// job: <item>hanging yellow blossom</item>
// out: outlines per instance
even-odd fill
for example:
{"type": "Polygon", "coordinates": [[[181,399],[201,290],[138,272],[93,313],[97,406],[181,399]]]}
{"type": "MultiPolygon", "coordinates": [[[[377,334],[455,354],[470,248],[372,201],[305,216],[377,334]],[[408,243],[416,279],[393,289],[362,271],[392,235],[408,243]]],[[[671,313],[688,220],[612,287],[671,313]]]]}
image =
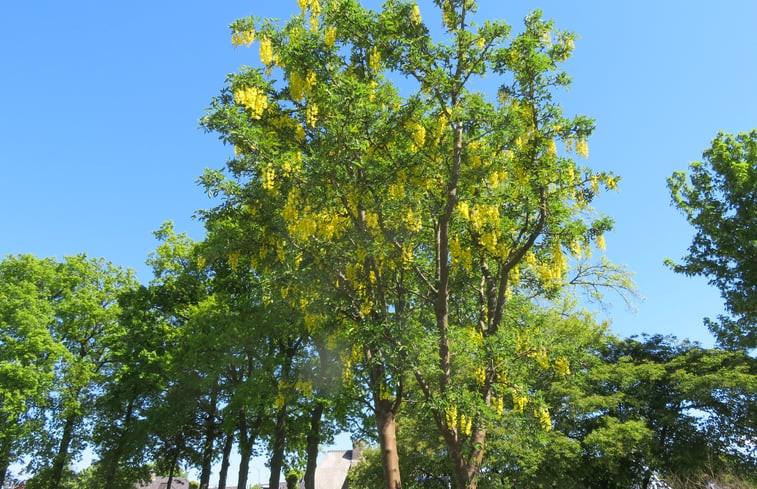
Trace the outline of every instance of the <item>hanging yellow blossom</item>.
{"type": "Polygon", "coordinates": [[[417,25],[421,24],[422,21],[420,9],[418,5],[414,3],[411,15],[411,22],[413,25],[417,25]]]}
{"type": "Polygon", "coordinates": [[[334,46],[336,38],[337,31],[335,27],[331,26],[326,29],[324,39],[325,44],[330,48],[334,46]]]}
{"type": "Polygon", "coordinates": [[[535,357],[540,367],[545,370],[549,368],[550,366],[546,349],[542,348],[535,353],[535,357]]]}
{"type": "Polygon", "coordinates": [[[550,418],[549,410],[545,407],[540,407],[535,409],[533,413],[535,418],[537,419],[539,423],[541,428],[546,431],[551,431],[552,427],[551,416],[550,418]]]}
{"type": "Polygon", "coordinates": [[[464,201],[459,201],[457,204],[457,209],[460,215],[463,219],[468,220],[470,219],[470,212],[468,203],[464,201]]]}
{"type": "Polygon", "coordinates": [[[605,184],[608,190],[615,190],[617,187],[618,179],[617,177],[607,176],[605,180],[605,184]]]}
{"type": "Polygon", "coordinates": [[[483,50],[486,46],[486,39],[482,37],[480,38],[478,38],[476,42],[476,45],[478,49],[483,50]]]}
{"type": "Polygon", "coordinates": [[[297,102],[301,101],[304,96],[305,88],[305,81],[297,71],[291,71],[289,78],[289,86],[290,94],[293,100],[297,102]]]}
{"type": "Polygon", "coordinates": [[[261,177],[262,187],[266,190],[270,191],[274,189],[275,185],[275,170],[272,165],[268,164],[264,168],[261,173],[261,177]]]}
{"type": "Polygon", "coordinates": [[[589,178],[592,191],[596,194],[599,193],[599,181],[598,176],[594,175],[589,178]]]}
{"type": "Polygon", "coordinates": [[[588,141],[584,138],[580,138],[576,143],[575,148],[578,155],[584,158],[588,158],[589,154],[588,141]]]}
{"type": "Polygon", "coordinates": [[[240,255],[240,251],[233,251],[229,254],[228,258],[229,264],[233,270],[236,270],[239,264],[240,255]]]}
{"type": "Polygon", "coordinates": [[[270,38],[265,37],[260,39],[259,53],[262,64],[266,65],[270,65],[273,61],[273,53],[272,44],[270,38]]]}
{"type": "Polygon", "coordinates": [[[472,428],[472,417],[462,414],[460,417],[460,422],[459,426],[460,428],[460,432],[463,436],[467,436],[471,434],[472,428]]]}
{"type": "Polygon", "coordinates": [[[244,86],[234,91],[234,97],[237,103],[249,110],[253,119],[261,119],[263,112],[268,106],[268,99],[265,93],[260,88],[244,86]]]}
{"type": "Polygon", "coordinates": [[[374,46],[371,50],[369,54],[368,60],[368,64],[370,68],[374,75],[378,74],[380,67],[381,57],[377,47],[374,46]]]}
{"type": "Polygon", "coordinates": [[[447,426],[452,430],[457,424],[458,417],[457,412],[458,414],[457,406],[453,405],[446,408],[445,413],[445,419],[447,426]]]}
{"type": "Polygon", "coordinates": [[[306,122],[310,127],[315,127],[318,119],[318,106],[314,103],[309,103],[306,108],[306,122]]]}
{"type": "Polygon", "coordinates": [[[492,410],[497,416],[502,416],[502,415],[504,411],[504,400],[500,397],[494,397],[492,400],[491,404],[492,410]]]}
{"type": "Polygon", "coordinates": [[[555,360],[554,365],[555,371],[561,376],[566,376],[570,374],[569,361],[564,357],[560,357],[555,360]]]}
{"type": "Polygon", "coordinates": [[[513,405],[513,411],[518,412],[523,412],[528,401],[528,397],[520,395],[515,389],[511,390],[513,405]]]}
{"type": "Polygon", "coordinates": [[[482,367],[477,367],[474,373],[474,375],[476,382],[479,387],[483,386],[486,380],[486,370],[482,367]]]}
{"type": "Polygon", "coordinates": [[[249,47],[255,40],[255,31],[252,29],[248,29],[243,31],[233,31],[231,41],[233,46],[238,46],[245,45],[249,47]]]}
{"type": "Polygon", "coordinates": [[[550,139],[548,142],[547,151],[548,154],[554,156],[557,154],[557,148],[556,143],[554,139],[550,139]]]}
{"type": "Polygon", "coordinates": [[[598,235],[596,238],[596,242],[597,248],[598,248],[603,251],[605,251],[606,247],[605,239],[603,235],[598,235]]]}
{"type": "Polygon", "coordinates": [[[413,151],[416,151],[423,147],[425,141],[426,131],[424,127],[419,123],[415,121],[410,121],[404,126],[409,133],[411,141],[411,147],[413,151]]]}

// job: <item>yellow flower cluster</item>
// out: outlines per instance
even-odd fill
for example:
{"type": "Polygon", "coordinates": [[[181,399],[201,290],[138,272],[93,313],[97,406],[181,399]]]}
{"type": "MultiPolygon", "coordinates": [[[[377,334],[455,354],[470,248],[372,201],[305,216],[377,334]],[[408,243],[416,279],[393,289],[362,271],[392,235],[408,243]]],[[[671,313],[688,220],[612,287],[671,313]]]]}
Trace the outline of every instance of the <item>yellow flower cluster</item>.
{"type": "Polygon", "coordinates": [[[365,222],[366,226],[370,229],[378,229],[378,222],[379,222],[377,214],[372,212],[366,212],[365,215],[365,222]]]}
{"type": "Polygon", "coordinates": [[[405,268],[412,264],[413,260],[413,247],[408,245],[402,247],[402,264],[405,268]]]}
{"type": "Polygon", "coordinates": [[[413,151],[417,151],[423,147],[425,140],[426,135],[426,131],[425,127],[416,121],[410,121],[404,126],[409,133],[411,141],[411,147],[413,151]]]}
{"type": "Polygon", "coordinates": [[[492,171],[487,178],[487,182],[491,188],[497,188],[502,183],[507,181],[508,173],[504,169],[499,171],[492,171]]]}
{"type": "Polygon", "coordinates": [[[315,86],[317,79],[316,74],[313,70],[309,70],[303,78],[298,72],[294,71],[291,72],[289,78],[289,83],[290,93],[293,100],[298,102],[302,100],[304,96],[308,95],[313,87],[315,86]]]}
{"type": "Polygon", "coordinates": [[[486,369],[480,366],[475,369],[474,375],[477,385],[480,387],[484,385],[486,381],[486,369]]]}
{"type": "Polygon", "coordinates": [[[267,65],[272,64],[273,60],[273,50],[271,41],[269,37],[265,37],[260,40],[259,53],[262,64],[267,65]]]}
{"type": "Polygon", "coordinates": [[[306,329],[309,334],[313,334],[317,329],[320,324],[322,324],[323,318],[321,315],[317,314],[307,311],[304,316],[304,321],[306,329]]]}
{"type": "Polygon", "coordinates": [[[404,215],[402,219],[408,230],[414,232],[418,232],[422,227],[422,220],[421,216],[416,216],[412,209],[408,209],[404,215]]]}
{"type": "Polygon", "coordinates": [[[309,103],[306,108],[306,122],[309,126],[314,127],[316,126],[318,119],[318,106],[314,103],[309,103]]]}
{"type": "Polygon", "coordinates": [[[374,75],[378,74],[380,68],[381,58],[378,48],[375,45],[371,50],[368,57],[368,64],[370,68],[374,75]]]}
{"type": "Polygon", "coordinates": [[[588,158],[589,154],[588,141],[584,138],[582,138],[577,141],[575,146],[576,154],[584,158],[588,158]]]}
{"type": "Polygon", "coordinates": [[[468,247],[463,248],[456,235],[449,241],[449,247],[452,263],[462,265],[465,270],[470,273],[472,269],[472,253],[470,248],[468,247]]]}
{"type": "Polygon", "coordinates": [[[240,252],[235,250],[229,253],[228,260],[229,264],[234,271],[238,268],[240,256],[240,252]]]}
{"type": "Polygon", "coordinates": [[[605,239],[603,235],[598,235],[596,238],[596,242],[597,248],[598,248],[603,251],[605,251],[606,247],[605,239]]]}
{"type": "Polygon", "coordinates": [[[528,402],[528,398],[524,395],[519,394],[515,389],[511,389],[511,392],[513,404],[513,411],[518,412],[523,412],[528,402]]]}
{"type": "Polygon", "coordinates": [[[493,397],[491,401],[491,408],[494,413],[498,416],[502,416],[502,415],[504,411],[504,400],[500,397],[493,397]]]}
{"type": "Polygon", "coordinates": [[[472,417],[468,416],[464,414],[461,414],[459,424],[460,433],[464,436],[470,436],[472,429],[472,417]]]}
{"type": "Polygon", "coordinates": [[[556,143],[554,139],[550,139],[547,144],[547,152],[549,155],[554,156],[557,154],[557,147],[556,143]]]}
{"type": "Polygon", "coordinates": [[[334,46],[336,39],[336,37],[337,31],[335,27],[328,27],[325,32],[324,43],[330,48],[334,46]]]}
{"type": "Polygon", "coordinates": [[[452,429],[456,426],[457,422],[458,414],[457,406],[453,405],[446,408],[445,413],[445,421],[448,428],[452,429]]]}
{"type": "Polygon", "coordinates": [[[413,25],[417,25],[421,24],[422,21],[420,9],[418,5],[414,3],[413,7],[410,20],[413,25]]]}
{"type": "Polygon", "coordinates": [[[233,31],[231,39],[232,45],[237,46],[245,45],[249,47],[253,43],[255,39],[255,31],[252,29],[241,31],[233,31]]]}
{"type": "Polygon", "coordinates": [[[547,352],[545,348],[540,348],[534,355],[538,364],[543,369],[549,369],[550,365],[547,352]]]}
{"type": "Polygon", "coordinates": [[[270,191],[274,190],[276,182],[275,177],[275,171],[274,167],[270,164],[268,164],[262,169],[261,174],[261,180],[262,186],[265,190],[270,191]]]}
{"type": "Polygon", "coordinates": [[[564,357],[560,357],[555,360],[554,365],[555,371],[561,376],[566,376],[570,374],[569,361],[564,357]]]}
{"type": "Polygon", "coordinates": [[[265,93],[260,89],[255,87],[243,86],[234,91],[234,97],[237,103],[249,110],[253,119],[261,119],[263,112],[268,106],[268,99],[265,93]]]}
{"type": "Polygon", "coordinates": [[[477,205],[472,208],[469,213],[469,219],[474,230],[478,231],[484,228],[484,226],[488,224],[493,226],[497,225],[500,218],[499,210],[496,205],[477,205]]]}
{"type": "Polygon", "coordinates": [[[541,406],[543,407],[535,408],[533,412],[534,416],[539,422],[541,428],[546,431],[551,431],[552,425],[550,414],[548,408],[541,406]]]}
{"type": "Polygon", "coordinates": [[[391,184],[388,190],[389,195],[394,199],[400,199],[404,198],[405,194],[404,185],[401,181],[391,184]]]}
{"type": "Polygon", "coordinates": [[[476,45],[478,49],[483,50],[486,46],[486,39],[482,37],[476,40],[476,45]]]}

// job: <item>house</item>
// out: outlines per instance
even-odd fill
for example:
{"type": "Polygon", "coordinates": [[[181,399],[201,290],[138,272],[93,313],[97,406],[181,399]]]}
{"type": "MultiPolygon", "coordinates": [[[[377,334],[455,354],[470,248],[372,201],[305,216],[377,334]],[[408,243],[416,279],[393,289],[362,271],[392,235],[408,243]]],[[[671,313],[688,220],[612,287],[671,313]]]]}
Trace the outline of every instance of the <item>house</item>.
{"type": "MultiPolygon", "coordinates": [[[[152,476],[152,480],[150,482],[136,485],[134,489],[168,489],[168,477],[152,476]]],[[[188,479],[179,477],[173,477],[171,485],[171,489],[189,489],[189,483],[188,479]]]]}
{"type": "Polygon", "coordinates": [[[353,443],[353,450],[340,450],[328,451],[318,465],[315,474],[315,489],[347,489],[347,483],[346,481],[349,470],[359,462],[361,455],[361,447],[360,443],[353,443]]]}

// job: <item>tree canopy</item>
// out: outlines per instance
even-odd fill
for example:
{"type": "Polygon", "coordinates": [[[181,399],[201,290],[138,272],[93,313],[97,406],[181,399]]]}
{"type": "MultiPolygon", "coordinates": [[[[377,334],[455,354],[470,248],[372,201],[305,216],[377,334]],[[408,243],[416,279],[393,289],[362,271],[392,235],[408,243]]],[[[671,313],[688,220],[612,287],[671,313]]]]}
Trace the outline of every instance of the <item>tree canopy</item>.
{"type": "Polygon", "coordinates": [[[673,174],[668,181],[674,205],[683,213],[696,231],[688,252],[680,264],[668,263],[676,272],[688,275],[700,275],[708,278],[709,282],[720,290],[728,315],[720,315],[716,321],[707,318],[706,323],[722,344],[730,347],[757,348],[757,130],[736,135],[721,133],[713,140],[710,148],[704,152],[702,161],[691,163],[688,173],[680,171],[673,174]]]}

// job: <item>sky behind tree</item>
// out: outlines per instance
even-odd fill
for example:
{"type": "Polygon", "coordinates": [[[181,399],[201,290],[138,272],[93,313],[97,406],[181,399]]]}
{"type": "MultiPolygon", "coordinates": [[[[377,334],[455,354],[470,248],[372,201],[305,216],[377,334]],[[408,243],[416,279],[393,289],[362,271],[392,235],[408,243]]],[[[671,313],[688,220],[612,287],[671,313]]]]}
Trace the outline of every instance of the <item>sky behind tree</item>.
{"type": "MultiPolygon", "coordinates": [[[[257,47],[233,49],[227,24],[246,15],[286,19],[299,11],[296,1],[270,2],[257,0],[104,2],[78,0],[6,3],[0,16],[0,41],[2,113],[0,120],[0,207],[0,255],[23,253],[58,257],[84,252],[136,270],[142,283],[152,278],[144,259],[158,245],[151,233],[168,219],[196,240],[203,237],[202,225],[191,217],[195,211],[213,205],[195,181],[205,168],[220,168],[233,150],[198,128],[198,119],[223,85],[226,74],[259,62],[257,47]]],[[[607,257],[633,271],[643,300],[636,303],[637,312],[629,311],[620,299],[611,296],[613,304],[599,315],[611,319],[613,331],[623,337],[644,332],[669,334],[714,344],[701,319],[723,313],[722,300],[705,279],[677,276],[663,265],[664,258],[680,259],[695,232],[671,205],[665,178],[700,157],[718,131],[739,132],[757,127],[757,92],[754,88],[757,54],[753,28],[757,18],[757,3],[750,0],[609,2],[605,0],[480,1],[477,19],[504,18],[518,32],[527,13],[538,7],[557,27],[578,33],[574,57],[564,65],[574,82],[570,90],[557,95],[568,115],[583,114],[595,119],[598,127],[589,142],[590,158],[584,163],[597,170],[611,170],[622,177],[618,190],[598,199],[595,208],[615,219],[615,230],[607,235],[607,257]]],[[[433,22],[431,2],[420,1],[425,20],[433,22]]],[[[494,97],[497,86],[484,80],[481,87],[494,97]]]]}

